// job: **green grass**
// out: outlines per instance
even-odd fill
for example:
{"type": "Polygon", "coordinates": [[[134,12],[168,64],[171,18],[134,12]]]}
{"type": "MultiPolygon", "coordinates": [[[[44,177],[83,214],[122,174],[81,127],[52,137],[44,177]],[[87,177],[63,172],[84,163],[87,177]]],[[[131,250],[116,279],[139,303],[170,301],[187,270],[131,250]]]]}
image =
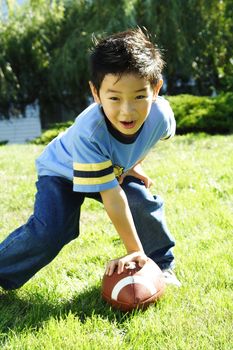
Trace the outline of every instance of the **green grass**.
{"type": "MultiPolygon", "coordinates": [[[[175,249],[176,261],[176,272],[183,285],[180,289],[168,287],[164,297],[154,306],[149,307],[145,312],[139,311],[129,314],[114,311],[100,299],[101,278],[107,261],[124,253],[122,245],[101,205],[94,201],[86,200],[82,212],[80,237],[65,247],[58,257],[48,266],[43,269],[21,289],[13,292],[6,292],[0,289],[0,349],[5,350],[43,349],[50,350],[76,349],[105,350],[125,349],[140,350],[187,350],[191,349],[206,350],[229,350],[233,348],[232,333],[233,310],[232,295],[232,252],[233,154],[232,150],[233,136],[207,136],[203,134],[176,137],[173,141],[161,142],[150,154],[145,162],[145,168],[155,182],[154,190],[165,198],[168,224],[178,244],[175,249]]],[[[0,174],[1,178],[0,195],[0,239],[6,237],[8,233],[27,219],[32,211],[35,179],[34,160],[44,147],[35,145],[7,145],[0,147],[0,174]]]]}

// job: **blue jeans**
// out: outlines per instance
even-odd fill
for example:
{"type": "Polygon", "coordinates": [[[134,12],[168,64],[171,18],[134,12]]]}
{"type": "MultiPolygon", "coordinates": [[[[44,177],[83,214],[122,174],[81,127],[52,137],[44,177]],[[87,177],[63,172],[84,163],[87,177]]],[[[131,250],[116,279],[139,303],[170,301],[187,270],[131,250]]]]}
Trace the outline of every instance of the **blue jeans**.
{"type": "MultiPolygon", "coordinates": [[[[90,194],[73,192],[72,186],[72,182],[63,178],[52,176],[41,176],[36,183],[37,190],[34,207],[34,213],[25,224],[14,231],[0,244],[0,286],[7,290],[19,288],[26,282],[39,270],[53,260],[64,246],[79,235],[79,222],[81,206],[86,196],[101,201],[100,193],[90,194]]],[[[146,254],[154,260],[162,269],[170,267],[173,263],[174,257],[171,250],[175,243],[169,232],[165,222],[163,207],[163,201],[159,196],[153,197],[145,187],[141,181],[132,177],[126,177],[122,186],[127,196],[129,204],[134,220],[136,228],[146,254]]]]}

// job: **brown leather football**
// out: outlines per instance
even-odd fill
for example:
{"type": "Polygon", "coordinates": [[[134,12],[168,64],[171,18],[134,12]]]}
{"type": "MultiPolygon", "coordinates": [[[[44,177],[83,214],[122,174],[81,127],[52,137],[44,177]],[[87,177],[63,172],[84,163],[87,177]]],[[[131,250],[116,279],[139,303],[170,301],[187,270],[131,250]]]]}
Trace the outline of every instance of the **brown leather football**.
{"type": "Polygon", "coordinates": [[[144,309],[151,304],[156,302],[164,293],[165,289],[165,284],[163,275],[161,270],[155,262],[149,259],[142,268],[136,263],[129,263],[124,269],[123,273],[117,274],[116,269],[111,276],[104,275],[102,283],[102,298],[113,307],[125,311],[130,311],[139,308],[144,309]]]}

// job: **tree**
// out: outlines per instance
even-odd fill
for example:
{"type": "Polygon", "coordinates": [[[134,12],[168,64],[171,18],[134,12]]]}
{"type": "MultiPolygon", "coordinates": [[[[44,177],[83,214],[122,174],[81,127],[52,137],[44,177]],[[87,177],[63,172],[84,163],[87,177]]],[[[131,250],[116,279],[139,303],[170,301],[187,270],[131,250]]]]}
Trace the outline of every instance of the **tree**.
{"type": "Polygon", "coordinates": [[[47,95],[48,78],[48,74],[50,67],[51,55],[52,51],[57,44],[57,39],[60,32],[60,26],[63,15],[63,6],[58,4],[54,0],[49,7],[46,0],[41,0],[36,4],[32,3],[15,12],[10,12],[8,20],[0,22],[0,86],[1,108],[1,113],[7,114],[11,105],[23,112],[26,105],[33,102],[37,99],[43,102],[43,97],[47,95]]]}
{"type": "Polygon", "coordinates": [[[193,15],[186,24],[186,35],[190,42],[192,55],[192,73],[198,84],[198,89],[200,94],[210,94],[214,90],[228,90],[231,85],[227,86],[224,81],[224,77],[227,78],[225,72],[233,66],[230,63],[230,56],[228,48],[232,46],[232,7],[228,0],[188,0],[185,4],[185,11],[191,10],[193,15]]]}
{"type": "Polygon", "coordinates": [[[233,12],[231,0],[114,0],[107,1],[103,0],[30,0],[27,5],[17,8],[14,0],[8,0],[8,5],[10,9],[8,20],[0,20],[0,114],[7,115],[11,106],[23,111],[26,105],[38,98],[41,109],[42,121],[43,126],[51,122],[73,117],[77,114],[86,106],[90,94],[88,84],[89,75],[88,68],[88,56],[93,32],[98,39],[104,35],[138,26],[145,26],[151,34],[152,39],[162,50],[166,63],[165,74],[168,85],[168,94],[174,94],[179,92],[193,92],[197,94],[211,94],[215,88],[218,91],[231,91],[233,86],[233,59],[229,48],[233,46],[232,23],[233,12]],[[196,89],[191,91],[187,84],[191,77],[196,80],[196,89]],[[177,87],[178,80],[183,84],[182,90],[177,87]]]}
{"type": "Polygon", "coordinates": [[[167,65],[165,72],[168,82],[168,92],[172,93],[176,92],[175,86],[179,78],[182,82],[186,82],[192,77],[196,80],[197,88],[196,93],[203,94],[210,94],[215,89],[229,91],[232,87],[232,71],[233,61],[232,56],[228,48],[232,46],[232,25],[233,8],[231,0],[165,0],[162,2],[158,0],[138,0],[137,5],[137,23],[142,26],[146,26],[154,36],[160,47],[164,50],[164,54],[167,65]]]}

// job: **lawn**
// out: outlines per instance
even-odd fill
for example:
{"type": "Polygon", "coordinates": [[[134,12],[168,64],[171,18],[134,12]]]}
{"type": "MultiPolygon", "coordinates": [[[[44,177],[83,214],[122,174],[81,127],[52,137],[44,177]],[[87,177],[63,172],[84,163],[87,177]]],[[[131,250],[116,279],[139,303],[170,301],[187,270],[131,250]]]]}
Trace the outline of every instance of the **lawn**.
{"type": "MultiPolygon", "coordinates": [[[[232,280],[233,188],[233,136],[209,136],[202,134],[178,136],[173,140],[161,142],[150,154],[144,163],[145,169],[154,180],[155,184],[153,191],[164,197],[168,224],[177,242],[175,250],[176,260],[176,272],[182,283],[182,288],[168,287],[164,296],[157,304],[150,307],[145,311],[136,311],[130,314],[126,314],[113,310],[100,299],[101,280],[106,262],[110,259],[124,253],[124,248],[105,213],[101,204],[90,200],[85,201],[82,212],[80,237],[65,247],[57,258],[20,289],[13,292],[6,292],[0,289],[0,349],[5,350],[23,349],[70,350],[76,349],[105,350],[127,349],[138,350],[195,350],[229,350],[233,348],[232,331],[233,312],[232,289],[232,280]]],[[[25,221],[31,213],[35,189],[34,184],[36,177],[33,162],[44,146],[30,145],[7,145],[0,147],[0,174],[1,178],[0,195],[0,239],[6,237],[8,233],[25,221]]]]}

